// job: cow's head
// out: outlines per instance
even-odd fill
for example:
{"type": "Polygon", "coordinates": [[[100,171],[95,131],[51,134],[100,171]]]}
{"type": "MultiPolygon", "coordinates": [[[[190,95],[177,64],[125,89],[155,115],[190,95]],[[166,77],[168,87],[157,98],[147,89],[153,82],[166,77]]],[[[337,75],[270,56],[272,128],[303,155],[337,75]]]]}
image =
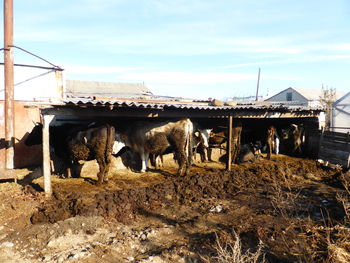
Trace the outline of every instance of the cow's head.
{"type": "Polygon", "coordinates": [[[211,130],[212,129],[200,129],[193,133],[195,137],[197,142],[196,145],[200,143],[202,143],[207,149],[209,146],[209,138],[211,130]]]}
{"type": "Polygon", "coordinates": [[[113,145],[113,149],[112,153],[114,154],[118,154],[126,145],[125,140],[126,142],[126,136],[122,135],[118,133],[116,133],[115,140],[113,145]]]}
{"type": "Polygon", "coordinates": [[[26,138],[24,142],[24,143],[26,146],[30,146],[42,144],[43,139],[42,138],[42,133],[43,125],[40,123],[36,122],[35,125],[32,130],[26,138]]]}
{"type": "Polygon", "coordinates": [[[282,129],[281,132],[281,139],[286,140],[290,138],[291,138],[291,137],[295,132],[298,128],[299,127],[295,124],[291,124],[287,127],[282,129]]]}
{"type": "Polygon", "coordinates": [[[262,148],[262,143],[261,141],[257,141],[253,143],[251,143],[251,146],[254,154],[257,154],[261,152],[262,148]]]}

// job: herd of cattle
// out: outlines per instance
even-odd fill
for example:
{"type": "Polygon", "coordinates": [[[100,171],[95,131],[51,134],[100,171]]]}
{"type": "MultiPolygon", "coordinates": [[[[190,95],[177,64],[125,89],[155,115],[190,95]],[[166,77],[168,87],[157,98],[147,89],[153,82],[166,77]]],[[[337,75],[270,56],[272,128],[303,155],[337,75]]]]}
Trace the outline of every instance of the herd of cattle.
{"type": "MultiPolygon", "coordinates": [[[[96,160],[99,166],[97,185],[107,182],[107,176],[112,160],[112,156],[119,157],[131,152],[139,157],[141,164],[141,172],[147,171],[149,163],[159,170],[163,164],[163,155],[172,153],[179,167],[177,172],[178,176],[188,175],[195,155],[199,152],[202,162],[211,161],[211,153],[213,148],[225,148],[228,136],[228,129],[224,127],[220,128],[203,128],[197,123],[188,119],[157,121],[131,121],[125,125],[120,126],[109,124],[99,124],[79,125],[65,124],[50,127],[50,148],[51,154],[59,157],[67,168],[67,176],[76,175],[77,172],[70,169],[78,166],[80,160],[96,160]]],[[[261,156],[261,152],[266,152],[269,160],[272,153],[279,154],[281,144],[284,148],[284,153],[295,154],[301,154],[305,136],[303,125],[289,124],[285,127],[277,129],[269,125],[265,132],[260,132],[258,137],[250,136],[249,140],[242,141],[242,131],[244,134],[244,125],[239,121],[235,121],[233,127],[230,154],[233,163],[250,162],[261,156]]],[[[37,124],[25,140],[25,145],[30,146],[42,143],[42,124],[37,124]]]]}

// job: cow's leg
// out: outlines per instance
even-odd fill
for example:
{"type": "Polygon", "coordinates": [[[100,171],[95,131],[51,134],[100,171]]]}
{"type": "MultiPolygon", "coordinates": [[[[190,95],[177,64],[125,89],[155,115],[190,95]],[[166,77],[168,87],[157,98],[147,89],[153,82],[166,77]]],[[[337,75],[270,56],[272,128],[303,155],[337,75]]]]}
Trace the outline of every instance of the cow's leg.
{"type": "Polygon", "coordinates": [[[109,153],[107,153],[105,162],[106,164],[103,176],[103,182],[106,183],[108,182],[108,175],[112,161],[112,155],[110,151],[109,153]]]}
{"type": "Polygon", "coordinates": [[[146,172],[148,165],[149,153],[143,150],[143,151],[140,152],[140,156],[142,164],[141,172],[146,172]]]}
{"type": "Polygon", "coordinates": [[[107,164],[106,165],[105,158],[104,159],[102,155],[101,157],[96,158],[96,160],[99,166],[99,171],[97,175],[98,179],[97,183],[95,184],[100,185],[101,185],[104,179],[104,176],[107,164]]]}
{"type": "Polygon", "coordinates": [[[150,162],[151,166],[156,167],[154,168],[158,169],[157,166],[158,165],[157,162],[158,155],[154,154],[150,154],[149,157],[150,162]]]}
{"type": "Polygon", "coordinates": [[[275,152],[277,156],[279,153],[279,146],[280,142],[279,138],[276,138],[275,141],[275,152]]]}
{"type": "MultiPolygon", "coordinates": [[[[176,154],[176,155],[178,162],[179,167],[177,173],[178,176],[182,176],[184,175],[184,171],[185,163],[187,163],[188,161],[186,162],[186,158],[183,152],[182,151],[178,151],[176,154]]],[[[190,156],[188,157],[191,158],[192,161],[192,156],[190,156]]]]}
{"type": "MultiPolygon", "coordinates": [[[[187,147],[189,146],[185,147],[185,150],[183,154],[184,156],[186,167],[184,175],[186,176],[189,175],[190,169],[193,162],[192,155],[192,147],[187,147]]],[[[191,145],[191,141],[189,141],[188,140],[187,145],[191,145]]]]}
{"type": "Polygon", "coordinates": [[[68,166],[66,170],[66,176],[67,178],[71,178],[72,177],[71,166],[68,166]]]}
{"type": "Polygon", "coordinates": [[[156,169],[160,169],[163,168],[163,155],[161,154],[159,155],[157,155],[155,159],[155,165],[156,169]]]}
{"type": "Polygon", "coordinates": [[[108,173],[110,169],[111,161],[107,161],[106,164],[106,165],[103,176],[103,183],[107,183],[108,181],[108,173]]]}
{"type": "Polygon", "coordinates": [[[201,161],[204,162],[208,162],[208,149],[207,147],[203,147],[201,154],[201,161]]]}
{"type": "Polygon", "coordinates": [[[173,147],[175,151],[174,152],[174,159],[175,157],[177,161],[179,166],[177,173],[178,176],[182,176],[184,173],[184,171],[185,163],[189,162],[188,159],[192,160],[193,157],[192,154],[188,156],[188,158],[187,160],[186,157],[184,150],[185,146],[184,148],[182,144],[183,143],[175,142],[174,147],[173,147]]]}
{"type": "Polygon", "coordinates": [[[189,175],[189,173],[191,166],[193,162],[191,156],[192,155],[188,155],[188,156],[187,160],[185,155],[186,165],[185,174],[184,174],[185,176],[189,175]]]}
{"type": "Polygon", "coordinates": [[[301,141],[299,140],[295,142],[294,151],[294,153],[301,154],[301,141]]]}
{"type": "Polygon", "coordinates": [[[267,145],[267,149],[268,147],[267,152],[267,159],[271,159],[272,149],[273,148],[271,138],[268,138],[267,145]]]}
{"type": "Polygon", "coordinates": [[[66,170],[67,176],[67,178],[79,178],[81,173],[82,167],[83,165],[76,161],[74,161],[68,165],[66,170]]]}

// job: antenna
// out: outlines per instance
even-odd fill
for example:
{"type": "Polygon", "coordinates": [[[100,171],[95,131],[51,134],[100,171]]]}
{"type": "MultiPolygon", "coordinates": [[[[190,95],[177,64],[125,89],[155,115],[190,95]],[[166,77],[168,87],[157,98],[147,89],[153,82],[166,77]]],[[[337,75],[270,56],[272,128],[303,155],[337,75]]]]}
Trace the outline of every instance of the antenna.
{"type": "Polygon", "coordinates": [[[260,68],[259,66],[258,77],[257,85],[256,96],[256,101],[258,101],[259,88],[260,76],[260,68]]]}

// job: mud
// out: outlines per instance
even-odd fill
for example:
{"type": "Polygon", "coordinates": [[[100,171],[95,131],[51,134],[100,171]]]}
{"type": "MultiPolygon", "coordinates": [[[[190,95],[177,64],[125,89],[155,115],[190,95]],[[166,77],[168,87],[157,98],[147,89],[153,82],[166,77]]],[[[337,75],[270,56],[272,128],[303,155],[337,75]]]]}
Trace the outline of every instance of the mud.
{"type": "MultiPolygon", "coordinates": [[[[45,201],[43,194],[34,189],[42,188],[42,178],[36,179],[31,185],[16,188],[17,198],[25,199],[18,206],[10,209],[18,213],[16,219],[2,215],[1,224],[13,225],[10,231],[1,230],[5,236],[0,236],[0,249],[6,250],[8,254],[29,262],[202,262],[209,259],[213,262],[218,253],[215,249],[216,241],[231,242],[237,232],[241,238],[243,250],[255,251],[260,241],[264,244],[264,252],[267,262],[325,262],[333,257],[336,250],[332,246],[350,252],[348,247],[341,245],[350,242],[346,210],[343,203],[339,201],[339,196],[350,199],[344,185],[344,180],[350,176],[342,171],[323,167],[315,161],[284,156],[274,157],[270,160],[262,159],[254,163],[234,165],[231,171],[225,171],[222,164],[216,163],[197,164],[189,177],[175,177],[176,166],[160,171],[154,171],[143,174],[129,173],[114,174],[107,185],[98,188],[92,183],[94,179],[87,177],[76,179],[53,179],[53,198],[45,201]]],[[[10,199],[11,204],[17,203],[10,199]]]]}

